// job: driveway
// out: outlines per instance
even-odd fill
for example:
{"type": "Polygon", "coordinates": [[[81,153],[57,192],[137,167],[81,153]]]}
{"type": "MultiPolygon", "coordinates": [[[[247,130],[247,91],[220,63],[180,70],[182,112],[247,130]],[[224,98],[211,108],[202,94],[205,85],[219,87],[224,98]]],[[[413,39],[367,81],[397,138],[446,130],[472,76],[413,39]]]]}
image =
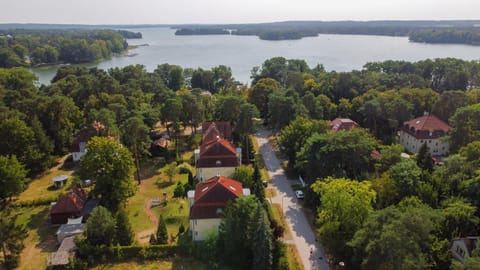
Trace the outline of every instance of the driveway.
{"type": "Polygon", "coordinates": [[[291,181],[287,180],[279,160],[276,156],[268,139],[269,131],[261,128],[255,135],[269,175],[272,181],[270,185],[276,190],[276,196],[272,198],[272,202],[281,205],[292,235],[293,240],[286,243],[293,242],[296,246],[299,253],[305,269],[320,270],[328,270],[329,267],[325,260],[324,251],[320,243],[315,241],[315,235],[308,223],[307,219],[299,204],[291,187],[291,181]]]}

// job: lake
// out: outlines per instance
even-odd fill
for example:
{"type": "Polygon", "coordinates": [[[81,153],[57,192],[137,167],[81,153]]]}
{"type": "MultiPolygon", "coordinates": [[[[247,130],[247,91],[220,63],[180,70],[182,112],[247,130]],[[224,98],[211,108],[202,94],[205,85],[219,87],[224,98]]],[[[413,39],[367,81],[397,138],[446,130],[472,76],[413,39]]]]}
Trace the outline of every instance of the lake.
{"type": "MultiPolygon", "coordinates": [[[[143,38],[128,40],[129,44],[134,45],[149,44],[129,51],[130,56],[118,56],[98,63],[88,64],[84,66],[106,69],[113,67],[121,67],[134,64],[143,64],[149,72],[153,70],[160,64],[166,63],[179,65],[183,67],[208,69],[215,66],[224,65],[231,67],[234,78],[243,83],[249,83],[251,67],[260,66],[266,59],[278,56],[282,56],[288,59],[303,59],[312,67],[318,64],[323,64],[328,71],[348,71],[361,68],[366,62],[389,60],[397,60],[416,61],[431,58],[453,57],[468,60],[480,60],[480,46],[427,44],[409,42],[407,37],[372,36],[360,35],[335,35],[323,34],[316,37],[310,37],[299,40],[271,41],[261,40],[255,36],[216,35],[206,36],[175,36],[172,28],[157,28],[133,29],[142,33],[143,38]]],[[[48,84],[55,74],[58,67],[49,67],[31,69],[39,78],[40,83],[48,84]]]]}

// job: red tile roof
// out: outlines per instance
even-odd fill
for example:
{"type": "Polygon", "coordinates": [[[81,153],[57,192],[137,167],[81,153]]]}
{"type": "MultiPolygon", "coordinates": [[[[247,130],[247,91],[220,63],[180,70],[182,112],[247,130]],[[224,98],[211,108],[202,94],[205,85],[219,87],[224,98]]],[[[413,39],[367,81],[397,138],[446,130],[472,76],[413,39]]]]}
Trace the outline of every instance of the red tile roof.
{"type": "Polygon", "coordinates": [[[418,139],[437,138],[441,137],[446,135],[450,129],[450,126],[440,119],[433,115],[426,115],[404,122],[401,130],[410,134],[418,139]]]}
{"type": "Polygon", "coordinates": [[[217,138],[217,136],[226,140],[231,141],[232,139],[232,128],[230,122],[226,121],[219,121],[217,122],[206,122],[202,123],[203,141],[204,142],[208,142],[208,141],[213,139],[213,140],[217,138]]]}
{"type": "Polygon", "coordinates": [[[217,218],[221,216],[225,207],[226,207],[228,203],[243,195],[243,188],[241,183],[223,176],[216,176],[198,184],[195,189],[194,203],[193,204],[190,211],[190,219],[198,219],[217,218]]]}
{"type": "Polygon", "coordinates": [[[53,214],[79,213],[82,211],[85,201],[85,200],[80,197],[80,196],[73,192],[60,198],[59,199],[56,204],[52,206],[50,213],[53,214]]]}
{"type": "Polygon", "coordinates": [[[200,157],[197,161],[196,168],[220,167],[235,167],[240,165],[240,161],[237,157],[236,149],[230,142],[223,139],[218,139],[205,145],[202,144],[200,151],[200,157]]]}
{"type": "Polygon", "coordinates": [[[329,122],[329,124],[332,131],[345,130],[351,130],[349,129],[360,127],[356,122],[348,118],[337,118],[333,120],[329,122]]]}

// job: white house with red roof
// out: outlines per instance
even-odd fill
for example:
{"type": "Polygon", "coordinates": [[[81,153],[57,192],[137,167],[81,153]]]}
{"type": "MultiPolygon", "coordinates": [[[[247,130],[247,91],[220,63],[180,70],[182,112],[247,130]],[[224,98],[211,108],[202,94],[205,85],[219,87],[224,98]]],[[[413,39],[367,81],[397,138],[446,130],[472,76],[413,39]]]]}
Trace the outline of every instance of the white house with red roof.
{"type": "Polygon", "coordinates": [[[210,232],[217,232],[223,215],[224,210],[228,203],[234,201],[238,198],[245,195],[250,195],[250,189],[244,189],[241,183],[223,176],[215,176],[196,185],[195,190],[188,191],[188,198],[190,209],[190,213],[189,217],[190,221],[190,229],[193,241],[204,241],[210,232]]]}
{"type": "Polygon", "coordinates": [[[221,125],[223,131],[219,131],[215,122],[211,122],[207,125],[203,125],[206,129],[204,130],[202,142],[200,149],[195,150],[195,163],[197,174],[197,178],[201,181],[211,178],[218,175],[228,176],[232,174],[237,167],[241,165],[241,148],[235,148],[233,144],[228,140],[221,136],[230,136],[228,125],[221,125]]]}
{"type": "Polygon", "coordinates": [[[448,134],[450,127],[449,125],[435,116],[426,113],[422,116],[405,122],[404,123],[400,130],[399,138],[400,142],[409,152],[418,153],[418,152],[422,145],[426,143],[430,150],[431,156],[445,156],[449,154],[449,143],[445,138],[448,134]]]}

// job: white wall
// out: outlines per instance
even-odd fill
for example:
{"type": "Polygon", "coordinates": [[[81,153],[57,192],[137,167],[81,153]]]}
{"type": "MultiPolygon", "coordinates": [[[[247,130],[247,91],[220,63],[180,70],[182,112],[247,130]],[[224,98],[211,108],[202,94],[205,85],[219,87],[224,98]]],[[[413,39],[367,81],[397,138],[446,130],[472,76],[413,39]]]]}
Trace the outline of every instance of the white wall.
{"type": "Polygon", "coordinates": [[[449,154],[449,142],[443,141],[444,137],[439,138],[435,139],[418,139],[404,131],[400,131],[400,143],[405,146],[408,151],[414,153],[418,153],[418,152],[422,145],[426,142],[432,156],[445,156],[449,154]]]}
{"type": "Polygon", "coordinates": [[[236,167],[213,167],[211,168],[197,168],[197,176],[199,180],[204,181],[209,179],[218,175],[221,176],[229,177],[234,172],[236,167]]]}
{"type": "Polygon", "coordinates": [[[190,220],[190,229],[192,233],[192,240],[195,241],[202,241],[206,240],[207,237],[210,232],[215,231],[217,232],[221,221],[221,219],[217,218],[213,219],[194,219],[190,220]]]}

